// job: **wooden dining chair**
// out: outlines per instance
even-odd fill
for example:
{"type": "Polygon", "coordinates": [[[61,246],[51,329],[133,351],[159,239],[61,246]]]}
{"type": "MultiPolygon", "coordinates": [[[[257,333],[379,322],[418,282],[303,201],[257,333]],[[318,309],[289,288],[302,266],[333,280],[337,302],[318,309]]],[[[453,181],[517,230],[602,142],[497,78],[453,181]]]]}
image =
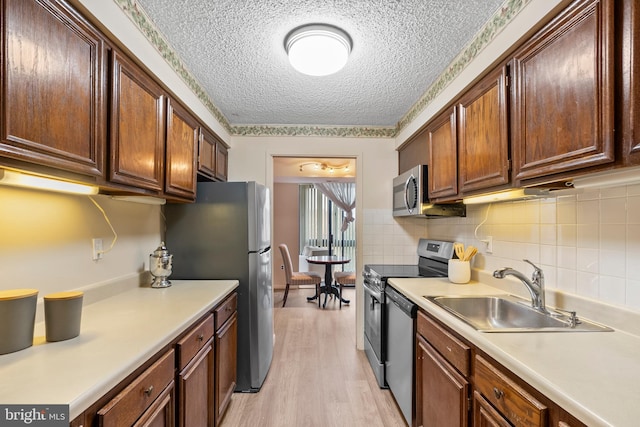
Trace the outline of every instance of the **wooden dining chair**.
{"type": "Polygon", "coordinates": [[[318,305],[320,308],[320,288],[322,277],[319,273],[313,272],[294,272],[290,255],[288,248],[286,244],[280,244],[279,248],[281,252],[285,268],[286,284],[282,308],[285,306],[290,286],[293,285],[310,285],[312,284],[316,286],[316,294],[318,297],[318,305]]]}
{"type": "Polygon", "coordinates": [[[341,309],[342,303],[342,299],[343,287],[349,285],[355,285],[356,281],[356,277],[355,272],[343,271],[335,271],[334,274],[334,279],[339,286],[339,299],[340,301],[339,306],[341,309]]]}

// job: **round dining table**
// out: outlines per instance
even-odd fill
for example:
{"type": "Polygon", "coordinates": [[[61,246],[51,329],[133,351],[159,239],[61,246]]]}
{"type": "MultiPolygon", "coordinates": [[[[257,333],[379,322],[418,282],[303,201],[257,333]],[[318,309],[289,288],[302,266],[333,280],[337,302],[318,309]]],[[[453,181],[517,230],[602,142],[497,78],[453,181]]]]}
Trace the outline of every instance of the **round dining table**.
{"type": "MultiPolygon", "coordinates": [[[[332,269],[334,265],[347,264],[352,260],[350,258],[342,257],[335,255],[324,255],[320,256],[311,256],[306,258],[307,262],[311,264],[325,265],[325,277],[324,286],[321,286],[320,290],[320,294],[324,293],[325,297],[323,305],[323,308],[326,307],[327,297],[331,294],[341,299],[343,304],[348,304],[350,301],[340,297],[339,287],[333,284],[333,280],[332,269]]],[[[321,296],[317,294],[307,298],[308,301],[312,301],[321,296]]]]}

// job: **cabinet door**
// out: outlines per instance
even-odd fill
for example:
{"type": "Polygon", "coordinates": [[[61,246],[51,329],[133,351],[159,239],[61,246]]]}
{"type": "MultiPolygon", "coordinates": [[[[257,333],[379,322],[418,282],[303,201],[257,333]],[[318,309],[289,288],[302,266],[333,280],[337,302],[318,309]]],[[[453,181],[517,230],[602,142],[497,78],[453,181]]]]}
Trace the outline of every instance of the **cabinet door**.
{"type": "Polygon", "coordinates": [[[515,179],[520,180],[545,176],[612,162],[614,158],[613,86],[614,76],[613,0],[587,0],[575,2],[515,53],[511,66],[513,78],[512,99],[512,141],[515,179]]]}
{"type": "Polygon", "coordinates": [[[133,426],[134,427],[175,427],[175,415],[174,383],[172,382],[158,397],[133,426]]]}
{"type": "Polygon", "coordinates": [[[133,63],[120,53],[114,51],[111,76],[112,82],[110,156],[110,181],[151,190],[161,191],[163,187],[163,172],[165,145],[165,94],[161,87],[133,63]]]}
{"type": "Polygon", "coordinates": [[[623,38],[621,83],[622,87],[621,95],[622,104],[621,115],[622,119],[623,153],[626,165],[640,165],[640,4],[636,1],[627,1],[622,3],[624,17],[623,22],[625,29],[623,38]]]}
{"type": "Polygon", "coordinates": [[[226,181],[228,176],[228,161],[227,154],[228,156],[227,147],[220,142],[217,142],[216,147],[216,178],[222,181],[226,181]]]}
{"type": "Polygon", "coordinates": [[[422,131],[416,135],[407,143],[400,148],[398,155],[398,174],[405,172],[418,165],[428,164],[428,136],[426,131],[422,131]]]}
{"type": "Polygon", "coordinates": [[[450,196],[456,196],[458,192],[457,175],[457,157],[456,124],[455,110],[453,108],[438,116],[426,129],[429,148],[429,166],[428,170],[429,186],[429,199],[453,198],[450,196]]]}
{"type": "Polygon", "coordinates": [[[220,329],[216,333],[216,341],[215,345],[216,355],[215,383],[216,383],[215,403],[216,413],[216,425],[219,425],[223,415],[230,401],[236,385],[237,351],[237,313],[234,313],[220,329]]]}
{"type": "Polygon", "coordinates": [[[201,128],[198,153],[198,172],[207,177],[214,179],[216,170],[216,140],[212,133],[205,129],[201,128]]]}
{"type": "Polygon", "coordinates": [[[543,427],[548,425],[547,419],[550,411],[548,407],[530,394],[526,389],[516,383],[497,367],[479,355],[476,355],[474,366],[474,385],[477,392],[481,394],[484,399],[510,422],[514,424],[532,427],[543,427]]]}
{"type": "Polygon", "coordinates": [[[428,427],[432,426],[445,427],[466,427],[469,422],[469,394],[470,386],[468,381],[444,360],[423,337],[417,334],[416,359],[416,425],[428,427]]]}
{"type": "Polygon", "coordinates": [[[0,155],[43,165],[94,176],[102,176],[104,168],[104,155],[106,132],[105,100],[103,94],[105,79],[105,48],[99,34],[78,15],[61,2],[50,0],[4,0],[2,4],[2,83],[0,87],[0,106],[1,128],[0,155]]]}
{"type": "Polygon", "coordinates": [[[511,427],[511,424],[497,411],[477,392],[474,392],[473,415],[473,427],[511,427]]]}
{"type": "Polygon", "coordinates": [[[185,109],[170,98],[167,104],[166,158],[165,167],[165,193],[190,199],[195,199],[196,185],[196,153],[199,137],[199,125],[195,118],[185,109]]]}
{"type": "Polygon", "coordinates": [[[472,88],[458,103],[458,136],[459,184],[461,193],[470,191],[502,186],[509,184],[509,158],[508,111],[506,91],[506,66],[502,66],[492,72],[472,88]]]}
{"type": "Polygon", "coordinates": [[[214,392],[213,387],[214,355],[212,347],[212,341],[210,341],[193,359],[179,375],[179,417],[178,426],[183,427],[197,427],[214,426],[214,392]]]}

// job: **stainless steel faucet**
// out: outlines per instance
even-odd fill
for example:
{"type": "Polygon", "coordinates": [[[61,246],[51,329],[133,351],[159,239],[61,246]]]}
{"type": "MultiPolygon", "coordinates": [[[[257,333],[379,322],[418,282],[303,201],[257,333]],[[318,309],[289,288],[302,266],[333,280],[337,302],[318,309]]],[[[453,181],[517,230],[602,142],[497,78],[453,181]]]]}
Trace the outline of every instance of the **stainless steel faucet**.
{"type": "Polygon", "coordinates": [[[532,301],[532,307],[538,311],[545,313],[548,313],[545,302],[544,276],[542,270],[527,259],[523,260],[534,267],[534,271],[532,275],[532,279],[530,280],[520,272],[509,267],[501,268],[494,271],[493,277],[501,279],[508,275],[512,275],[521,280],[531,295],[532,301]]]}

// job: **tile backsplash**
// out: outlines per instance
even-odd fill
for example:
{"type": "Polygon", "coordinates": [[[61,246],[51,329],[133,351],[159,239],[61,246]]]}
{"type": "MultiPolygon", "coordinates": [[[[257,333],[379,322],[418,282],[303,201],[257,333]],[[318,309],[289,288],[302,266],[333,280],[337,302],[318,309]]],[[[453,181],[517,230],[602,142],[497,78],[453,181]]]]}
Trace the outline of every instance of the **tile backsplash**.
{"type": "Polygon", "coordinates": [[[364,210],[363,263],[415,263],[417,259],[415,250],[419,237],[425,237],[462,242],[466,245],[476,245],[480,250],[473,262],[474,269],[490,271],[507,266],[515,268],[529,276],[533,269],[521,260],[528,259],[540,266],[544,271],[547,287],[640,312],[640,184],[583,192],[578,194],[553,198],[497,203],[489,205],[469,205],[466,218],[405,218],[393,219],[390,210],[376,209],[364,210]],[[492,235],[493,249],[490,254],[482,241],[492,235]]]}

